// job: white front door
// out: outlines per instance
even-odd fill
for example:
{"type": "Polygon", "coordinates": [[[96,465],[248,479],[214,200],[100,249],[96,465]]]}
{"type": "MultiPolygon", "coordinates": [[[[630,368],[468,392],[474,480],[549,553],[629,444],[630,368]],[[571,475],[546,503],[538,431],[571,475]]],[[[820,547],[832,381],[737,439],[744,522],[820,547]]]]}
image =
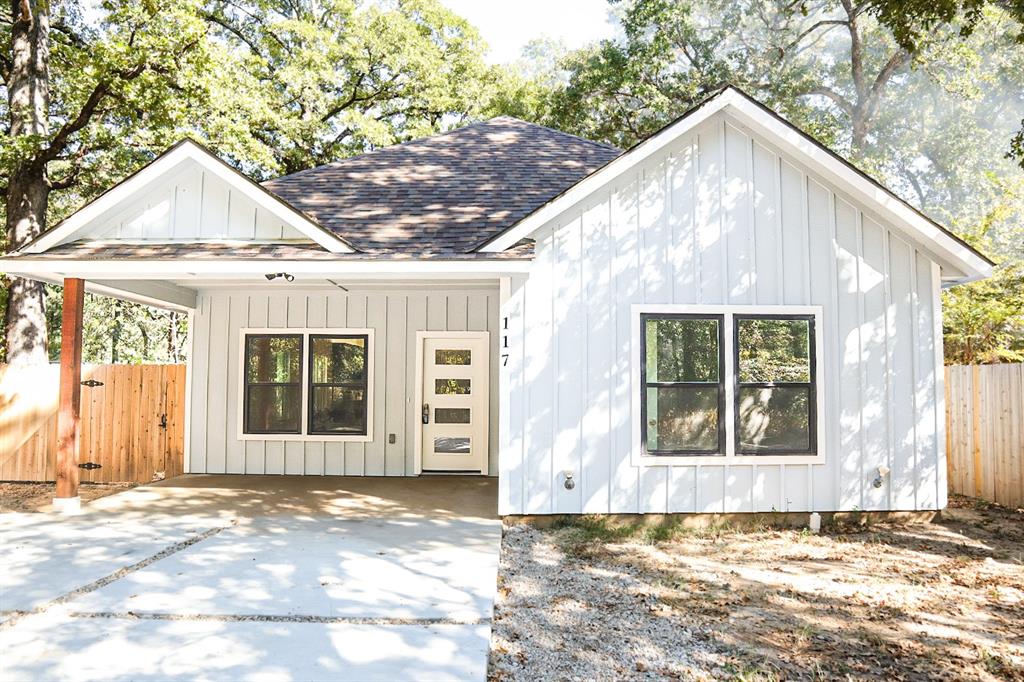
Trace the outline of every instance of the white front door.
{"type": "Polygon", "coordinates": [[[422,471],[467,472],[487,473],[488,457],[489,394],[489,336],[487,332],[421,332],[419,336],[422,350],[420,398],[420,446],[422,471]]]}

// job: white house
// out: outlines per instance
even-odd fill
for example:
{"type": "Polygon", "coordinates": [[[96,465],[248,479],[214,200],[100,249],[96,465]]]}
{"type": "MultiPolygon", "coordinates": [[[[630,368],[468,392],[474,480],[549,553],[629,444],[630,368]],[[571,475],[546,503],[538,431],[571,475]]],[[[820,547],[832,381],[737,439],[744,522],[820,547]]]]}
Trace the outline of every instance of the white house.
{"type": "Polygon", "coordinates": [[[303,475],[416,476],[429,471],[499,476],[500,514],[896,510],[934,510],[946,504],[940,288],[990,275],[991,261],[741,91],[726,88],[627,152],[510,118],[500,118],[257,184],[190,141],[182,142],[20,251],[0,260],[0,271],[55,282],[74,277],[96,292],[190,312],[186,460],[188,472],[303,475]]]}

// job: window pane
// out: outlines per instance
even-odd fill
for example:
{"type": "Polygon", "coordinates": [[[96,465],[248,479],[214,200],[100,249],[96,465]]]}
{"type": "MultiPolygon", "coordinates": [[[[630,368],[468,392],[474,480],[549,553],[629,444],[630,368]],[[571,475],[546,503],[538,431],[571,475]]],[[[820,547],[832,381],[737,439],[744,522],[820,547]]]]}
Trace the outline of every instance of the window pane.
{"type": "Polygon", "coordinates": [[[442,424],[470,424],[471,411],[469,408],[435,408],[435,422],[442,424]]]}
{"type": "Polygon", "coordinates": [[[810,451],[810,389],[803,387],[776,387],[772,388],[740,387],[738,396],[739,412],[739,451],[760,453],[780,450],[810,451]]]}
{"type": "Polygon", "coordinates": [[[440,365],[471,365],[471,350],[467,349],[435,349],[435,364],[440,365]]]}
{"type": "Polygon", "coordinates": [[[250,385],[247,390],[248,399],[246,406],[246,427],[248,433],[270,433],[277,432],[296,433],[300,432],[301,410],[301,386],[250,385]]]}
{"type": "Polygon", "coordinates": [[[250,383],[297,383],[301,381],[301,337],[247,336],[247,378],[250,383]]]}
{"type": "Polygon", "coordinates": [[[466,454],[470,453],[470,438],[466,437],[436,437],[434,440],[434,452],[446,454],[466,454]]]}
{"type": "Polygon", "coordinates": [[[317,383],[359,383],[364,381],[366,369],[366,350],[364,338],[326,337],[314,337],[312,341],[311,350],[313,357],[313,373],[312,382],[317,383]]]}
{"type": "Polygon", "coordinates": [[[739,342],[738,352],[739,360],[739,381],[745,383],[778,382],[810,382],[810,321],[805,319],[742,319],[737,319],[739,342]]]}
{"type": "Polygon", "coordinates": [[[365,421],[366,409],[365,392],[363,388],[329,387],[313,387],[311,397],[311,431],[316,433],[339,434],[365,434],[365,421]]]}
{"type": "Polygon", "coordinates": [[[646,319],[645,341],[646,355],[646,381],[651,382],[702,382],[717,383],[719,378],[719,321],[715,319],[665,318],[665,319],[646,319]]]}
{"type": "Polygon", "coordinates": [[[435,394],[440,395],[455,395],[470,394],[471,390],[471,379],[435,379],[435,394]]]}
{"type": "Polygon", "coordinates": [[[716,452],[719,444],[718,423],[718,386],[712,387],[647,387],[647,450],[696,450],[716,452]]]}

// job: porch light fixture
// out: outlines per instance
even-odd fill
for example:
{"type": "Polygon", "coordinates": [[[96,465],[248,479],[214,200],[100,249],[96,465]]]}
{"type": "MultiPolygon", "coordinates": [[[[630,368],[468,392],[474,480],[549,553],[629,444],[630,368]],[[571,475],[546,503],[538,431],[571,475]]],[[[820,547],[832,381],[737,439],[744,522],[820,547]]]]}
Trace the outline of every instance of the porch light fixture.
{"type": "Polygon", "coordinates": [[[265,276],[268,281],[272,281],[277,278],[284,278],[288,282],[294,281],[294,276],[288,273],[267,273],[265,276]]]}

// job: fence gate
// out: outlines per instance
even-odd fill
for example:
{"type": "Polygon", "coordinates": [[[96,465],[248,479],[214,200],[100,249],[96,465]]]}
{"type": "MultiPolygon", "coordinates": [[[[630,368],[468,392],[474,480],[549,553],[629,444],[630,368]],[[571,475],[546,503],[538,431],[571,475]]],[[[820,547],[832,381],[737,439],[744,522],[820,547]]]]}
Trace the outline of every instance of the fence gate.
{"type": "MultiPolygon", "coordinates": [[[[183,472],[185,377],[185,365],[103,365],[83,367],[81,418],[80,478],[84,482],[148,482],[159,478],[179,475],[183,472]]],[[[59,372],[57,365],[41,368],[0,371],[0,430],[3,434],[0,452],[0,480],[53,480],[56,437],[56,400],[59,372]]]]}

